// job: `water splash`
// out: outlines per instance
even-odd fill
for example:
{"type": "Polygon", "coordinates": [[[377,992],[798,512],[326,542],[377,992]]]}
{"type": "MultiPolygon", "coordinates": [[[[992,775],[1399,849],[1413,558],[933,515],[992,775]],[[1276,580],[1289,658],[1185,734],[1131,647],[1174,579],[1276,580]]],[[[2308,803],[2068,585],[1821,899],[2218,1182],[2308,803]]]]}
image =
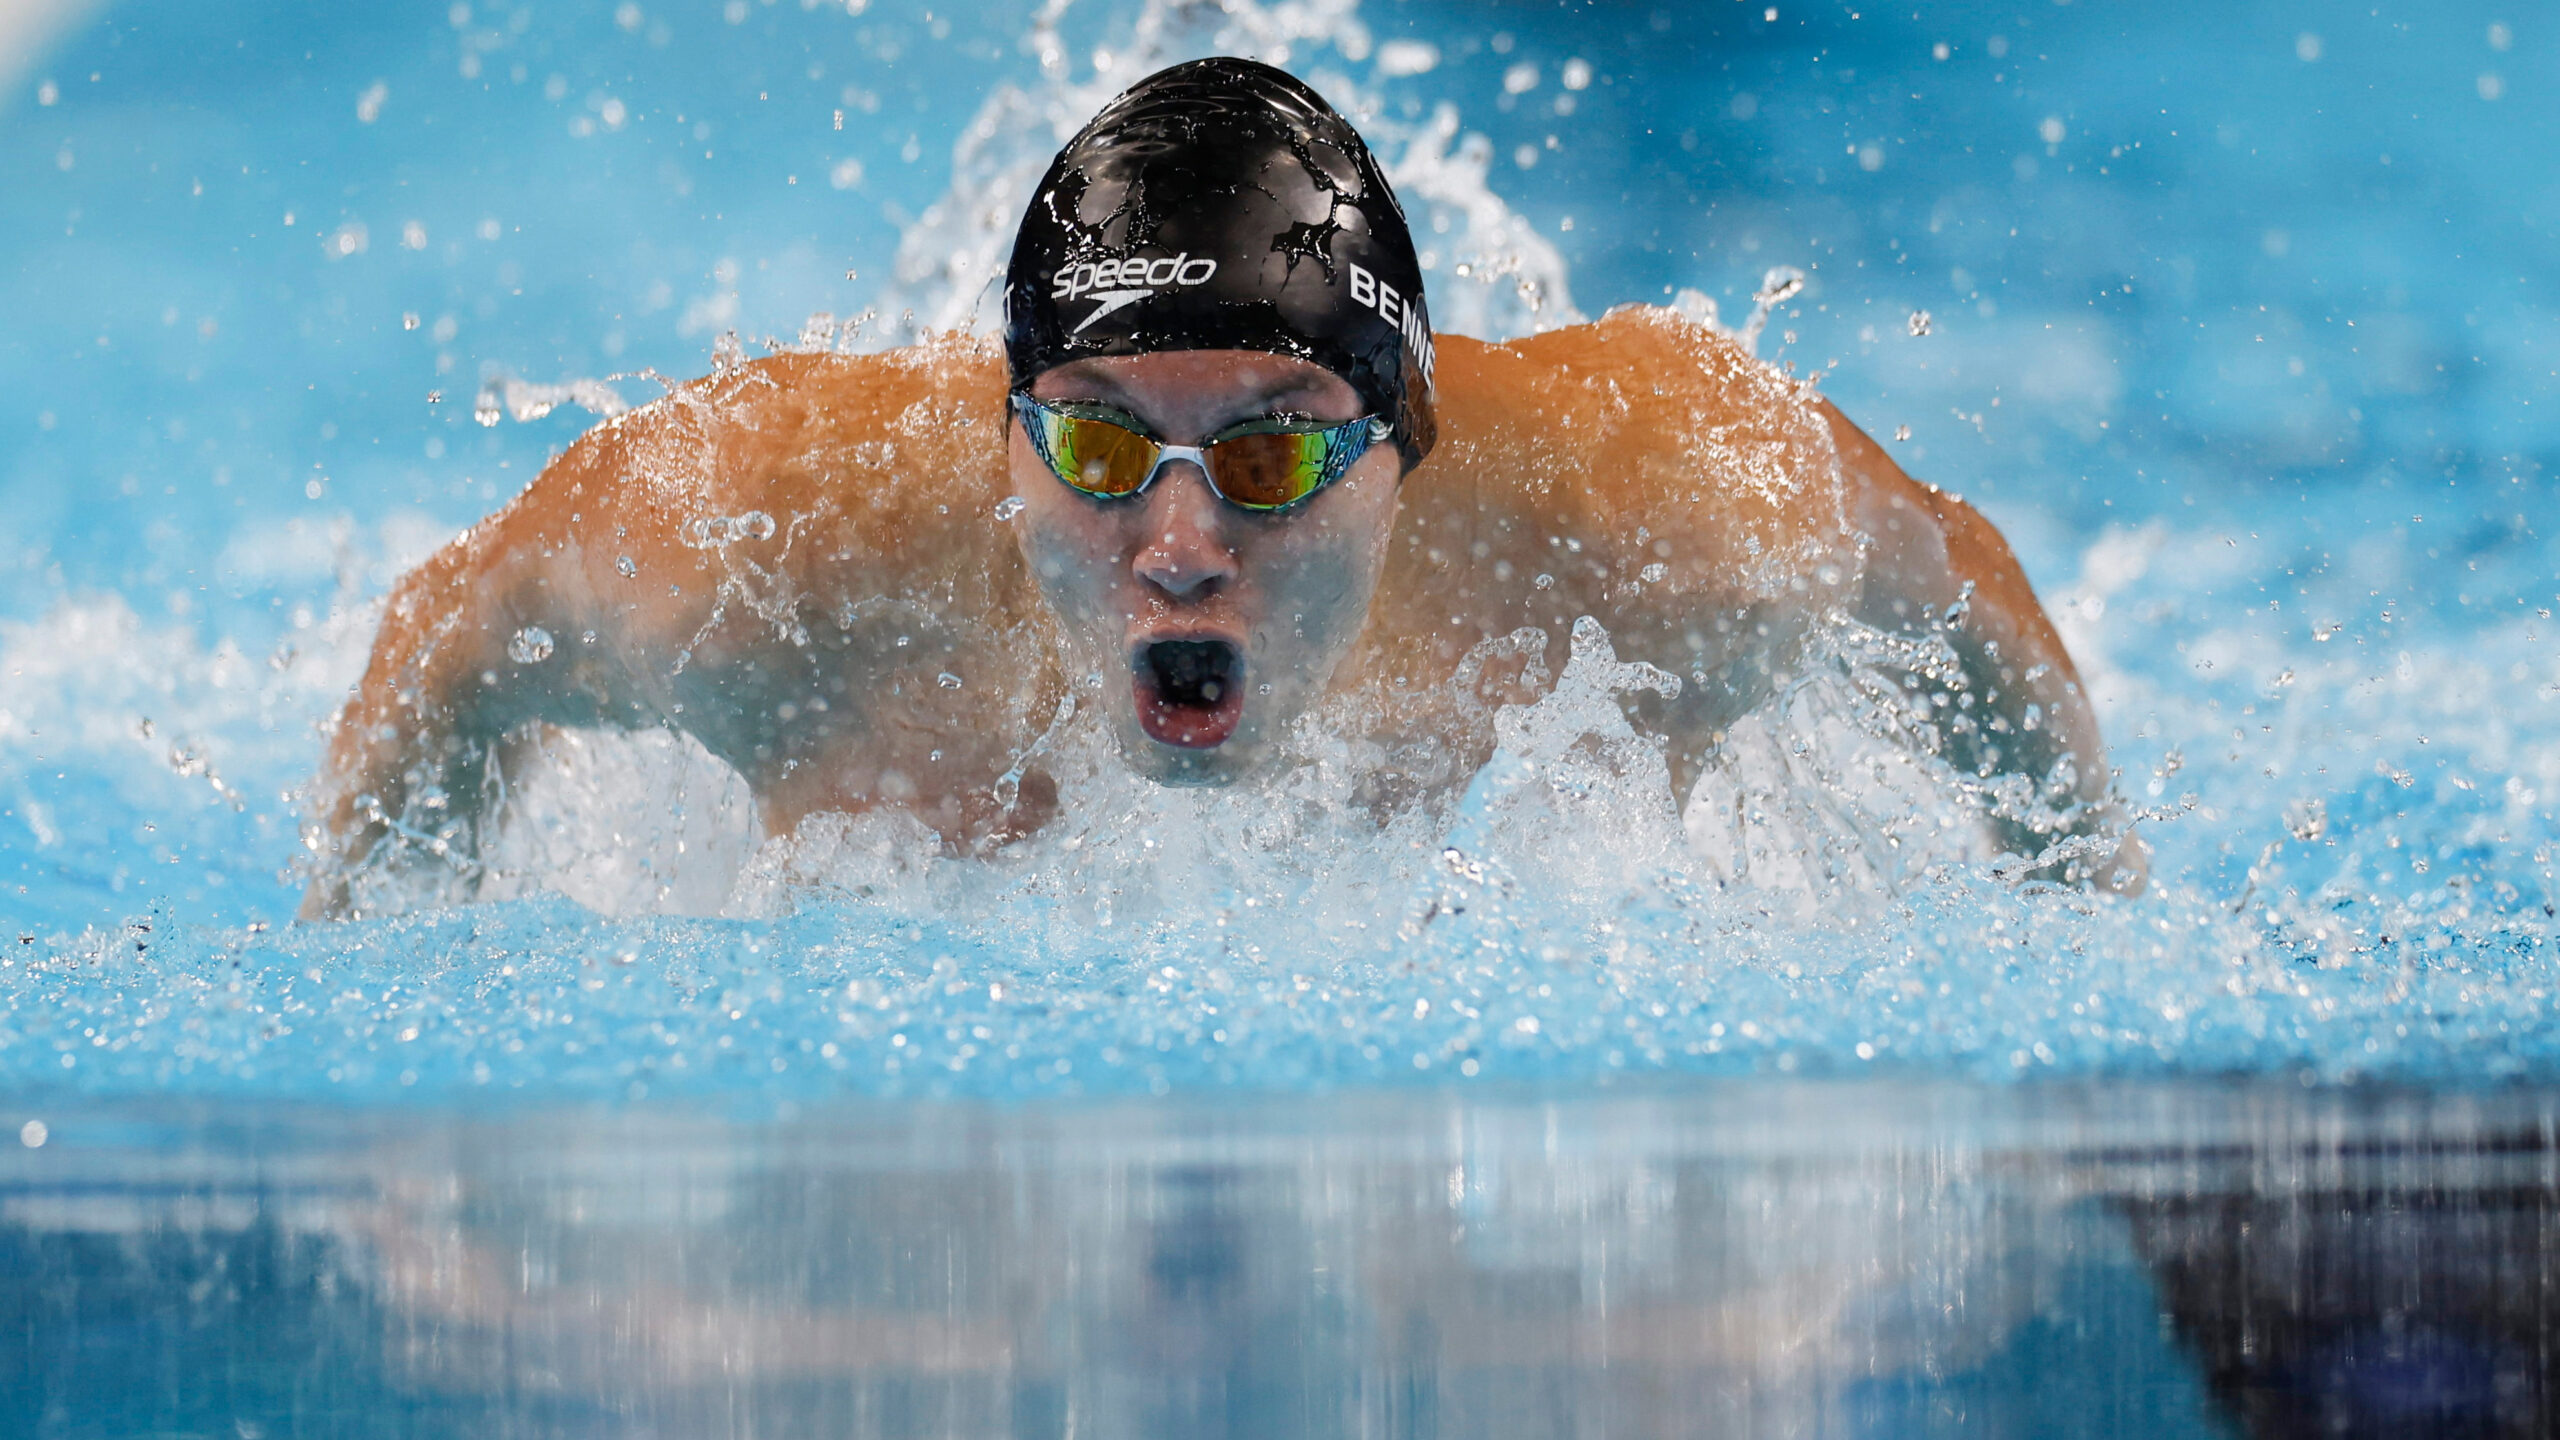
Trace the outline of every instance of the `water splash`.
{"type": "Polygon", "coordinates": [[[475,399],[473,417],[483,427],[495,427],[503,417],[525,423],[545,418],[563,403],[575,404],[598,418],[611,418],[629,411],[629,403],[605,380],[578,378],[556,384],[534,384],[509,375],[496,375],[484,382],[475,399]]]}
{"type": "Polygon", "coordinates": [[[955,146],[950,187],[902,234],[889,285],[876,308],[902,318],[863,337],[873,349],[903,344],[930,330],[992,330],[1000,324],[1001,278],[1015,229],[1049,160],[1107,101],[1140,78],[1170,64],[1212,54],[1245,55],[1295,69],[1359,127],[1383,162],[1410,216],[1439,328],[1506,339],[1578,322],[1561,254],[1489,188],[1492,145],[1481,135],[1462,133],[1456,107],[1438,105],[1420,125],[1400,118],[1377,87],[1414,72],[1383,63],[1371,67],[1375,82],[1361,82],[1341,67],[1371,61],[1375,47],[1355,1],[1149,0],[1126,30],[1097,44],[1067,39],[1077,12],[1072,0],[1051,0],[1035,15],[1028,43],[1040,62],[1040,80],[1032,86],[1001,85],[984,101],[955,146]]]}
{"type": "Polygon", "coordinates": [[[1753,296],[1753,312],[1735,334],[1745,349],[1756,354],[1758,342],[1771,316],[1777,308],[1802,293],[1808,283],[1805,271],[1792,266],[1779,266],[1768,269],[1753,296]]]}
{"type": "Polygon", "coordinates": [[[681,538],[686,547],[697,549],[722,549],[736,542],[770,540],[777,532],[777,523],[771,515],[760,510],[750,510],[734,516],[704,516],[694,518],[683,527],[681,538]]]}

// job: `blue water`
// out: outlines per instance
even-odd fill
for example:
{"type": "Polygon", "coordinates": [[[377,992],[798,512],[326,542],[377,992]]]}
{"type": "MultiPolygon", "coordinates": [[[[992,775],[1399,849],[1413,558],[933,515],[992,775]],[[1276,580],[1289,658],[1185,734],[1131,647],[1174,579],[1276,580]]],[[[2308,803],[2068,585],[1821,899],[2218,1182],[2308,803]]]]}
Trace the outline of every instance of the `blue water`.
{"type": "Polygon", "coordinates": [[[1837,3],[1073,5],[1047,58],[1031,6],[739,0],[392,6],[0,3],[0,1048],[0,1431],[50,1435],[2122,1435],[2549,1433],[2560,1390],[2544,1320],[2560,1301],[2554,796],[2560,796],[2560,551],[2548,534],[2560,444],[2560,27],[2521,6],[1837,3]],[[879,824],[753,864],[720,779],[666,747],[580,740],[522,826],[516,898],[351,925],[294,925],[301,795],[393,577],[509,496],[592,417],[506,386],[702,369],[731,329],[753,353],[826,311],[873,345],[971,313],[989,242],[974,208],[1132,53],[1195,54],[1225,30],[1363,109],[1435,241],[1434,313],[1502,335],[1650,300],[1742,318],[1771,266],[1810,277],[1761,338],[1922,476],[1966,494],[2005,529],[2078,658],[2155,861],[2152,893],[2128,902],[2015,883],[1987,858],[1837,848],[1860,825],[1962,813],[1925,775],[1879,797],[1825,788],[1857,741],[1819,684],[1734,744],[1776,829],[1871,864],[1843,882],[1721,881],[1681,837],[1649,752],[1617,725],[1603,635],[1440,828],[1329,829],[1322,787],[1162,794],[1085,773],[1058,832],[991,866],[943,861],[879,824]],[[1543,282],[1538,304],[1448,275],[1470,245],[1543,282]]]}
{"type": "MultiPolygon", "coordinates": [[[[300,788],[392,575],[518,488],[591,417],[576,407],[484,428],[470,413],[483,381],[705,370],[720,332],[792,340],[809,314],[905,308],[931,287],[894,273],[987,95],[1043,85],[1022,9],[754,4],[365,7],[114,4],[75,16],[9,80],[0,163],[6,457],[0,467],[0,1085],[376,1102],[700,1095],[761,1104],[866,1093],[982,1096],[1609,1080],[1629,1074],[2294,1074],[2452,1082],[2557,1078],[2552,851],[2560,750],[2550,458],[2559,454],[2556,33],[2534,16],[2468,6],[1934,6],[1917,19],[1842,6],[1365,6],[1365,41],[1303,42],[1291,64],[1375,95],[1382,123],[1418,124],[1446,103],[1492,156],[1488,185],[1555,251],[1582,314],[1697,288],[1737,321],[1768,266],[1809,270],[1761,353],[1807,372],[1916,473],[1968,495],[2005,529],[2066,630],[2156,857],[2154,893],[2124,904],[2011,884],[1980,862],[1916,871],[1843,928],[1647,861],[1617,889],[1484,852],[1450,867],[1423,853],[1379,892],[1346,897],[1340,876],[1177,875],[1168,886],[1022,872],[800,894],[750,919],[608,918],[544,897],[332,928],[293,927],[300,788]]],[[[1068,11],[1068,76],[1132,37],[1134,6],[1068,11]]],[[[1605,842],[1568,825],[1543,843],[1609,869],[1605,842]]],[[[1490,781],[1458,825],[1484,827],[1503,801],[1490,781]]]]}

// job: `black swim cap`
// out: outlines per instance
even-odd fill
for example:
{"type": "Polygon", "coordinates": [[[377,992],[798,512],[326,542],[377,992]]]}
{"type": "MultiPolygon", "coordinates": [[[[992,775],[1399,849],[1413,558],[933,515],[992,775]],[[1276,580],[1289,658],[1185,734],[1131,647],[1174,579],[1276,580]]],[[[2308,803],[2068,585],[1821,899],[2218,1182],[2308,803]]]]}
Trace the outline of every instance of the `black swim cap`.
{"type": "Polygon", "coordinates": [[[1105,107],[1056,157],[1035,194],[1012,250],[1005,299],[1007,357],[1014,384],[1023,387],[1044,370],[1073,359],[1199,349],[1245,349],[1305,358],[1343,377],[1392,431],[1409,469],[1434,443],[1433,348],[1421,276],[1405,217],[1381,169],[1356,131],[1314,91],[1282,70],[1235,57],[1178,64],[1140,81],[1105,107]]]}

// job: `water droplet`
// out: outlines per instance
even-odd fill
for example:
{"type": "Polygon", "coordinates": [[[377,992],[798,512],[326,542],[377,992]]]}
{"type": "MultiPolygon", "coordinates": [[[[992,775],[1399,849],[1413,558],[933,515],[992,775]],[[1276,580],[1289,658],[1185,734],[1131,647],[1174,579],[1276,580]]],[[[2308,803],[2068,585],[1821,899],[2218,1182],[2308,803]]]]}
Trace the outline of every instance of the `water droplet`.
{"type": "Polygon", "coordinates": [[[1645,565],[1640,572],[1641,579],[1647,583],[1657,583],[1666,578],[1668,571],[1667,565],[1658,562],[1645,565]]]}
{"type": "Polygon", "coordinates": [[[954,673],[946,671],[938,674],[935,681],[939,687],[948,690],[956,690],[962,687],[963,683],[962,677],[954,673]]]}
{"type": "Polygon", "coordinates": [[[1021,496],[1009,496],[998,502],[994,509],[994,518],[1000,522],[1011,520],[1026,508],[1027,503],[1021,496]]]}
{"type": "Polygon", "coordinates": [[[527,626],[516,631],[508,644],[508,655],[519,666],[538,663],[552,656],[555,647],[553,637],[541,626],[527,626]]]}
{"type": "Polygon", "coordinates": [[[629,555],[623,555],[618,557],[615,563],[616,572],[625,579],[636,577],[637,572],[637,565],[629,555]]]}
{"type": "Polygon", "coordinates": [[[1911,428],[1906,424],[1901,424],[1896,427],[1894,434],[1895,440],[1899,442],[1909,440],[1911,436],[1911,428]]]}
{"type": "Polygon", "coordinates": [[[1556,579],[1550,574],[1541,573],[1534,578],[1533,585],[1537,590],[1545,590],[1553,588],[1556,579]]]}
{"type": "Polygon", "coordinates": [[[406,331],[413,331],[419,328],[421,321],[417,312],[412,311],[402,313],[402,328],[406,331]]]}
{"type": "Polygon", "coordinates": [[[1754,295],[1755,304],[1764,304],[1773,307],[1793,299],[1804,290],[1807,280],[1805,272],[1792,266],[1778,266],[1765,272],[1761,288],[1754,295]]]}
{"type": "Polygon", "coordinates": [[[1736,336],[1747,349],[1755,351],[1757,343],[1775,309],[1803,292],[1807,282],[1806,272],[1791,266],[1777,266],[1765,272],[1761,286],[1753,295],[1754,310],[1736,336]]]}
{"type": "Polygon", "coordinates": [[[1933,321],[1930,312],[1923,310],[1918,310],[1911,313],[1907,320],[1908,331],[1914,338],[1930,335],[1933,321]]]}
{"type": "Polygon", "coordinates": [[[2287,830],[2295,839],[2307,843],[2317,842],[2325,836],[2328,820],[2324,800],[2317,798],[2309,798],[2296,801],[2286,807],[2284,819],[2287,830]]]}
{"type": "Polygon", "coordinates": [[[496,427],[503,416],[503,400],[499,386],[493,381],[479,391],[474,401],[473,417],[477,423],[484,427],[496,427]]]}

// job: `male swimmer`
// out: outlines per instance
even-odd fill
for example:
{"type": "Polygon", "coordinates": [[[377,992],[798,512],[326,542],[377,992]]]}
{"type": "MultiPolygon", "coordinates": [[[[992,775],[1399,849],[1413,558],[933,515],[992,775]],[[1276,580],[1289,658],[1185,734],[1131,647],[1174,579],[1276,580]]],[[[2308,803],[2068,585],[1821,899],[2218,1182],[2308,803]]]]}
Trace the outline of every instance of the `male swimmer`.
{"type": "Polygon", "coordinates": [[[1917,641],[1899,684],[1937,715],[1940,753],[1970,774],[2011,780],[1994,828],[2058,877],[2130,889],[2142,876],[2139,841],[2059,843],[2119,827],[2094,716],[2061,644],[1997,531],[1960,500],[1912,481],[1834,408],[1712,329],[1648,308],[1502,345],[1432,332],[1408,222],[1362,138],[1306,85],[1264,64],[1215,58],[1162,70],[1111,102],[1053,161],[1022,223],[1009,265],[1003,347],[953,335],[885,354],[783,353],[716,373],[589,431],[510,504],[407,576],[393,592],[365,675],[337,725],[320,785],[307,916],[365,913],[368,875],[423,861],[466,897],[514,735],[541,724],[682,729],[746,778],[766,832],[786,836],[811,814],[903,808],[960,853],[984,853],[1043,825],[1057,801],[1036,742],[1063,715],[1100,716],[1132,771],[1168,784],[1223,784],[1279,763],[1302,716],[1359,725],[1385,758],[1364,792],[1386,810],[1453,796],[1492,752],[1494,707],[1532,700],[1552,683],[1535,641],[1596,616],[1620,653],[1681,677],[1677,695],[1630,702],[1633,720],[1664,743],[1683,795],[1732,723],[1783,683],[1817,624],[1844,619],[1917,641]]]}

